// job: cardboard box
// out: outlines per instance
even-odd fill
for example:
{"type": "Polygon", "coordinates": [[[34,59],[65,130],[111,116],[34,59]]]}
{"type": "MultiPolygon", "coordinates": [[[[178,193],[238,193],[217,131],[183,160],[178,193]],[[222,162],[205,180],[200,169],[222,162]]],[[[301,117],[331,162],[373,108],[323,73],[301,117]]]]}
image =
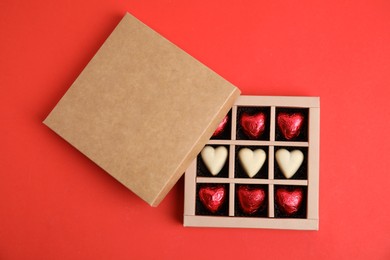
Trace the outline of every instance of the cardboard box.
{"type": "Polygon", "coordinates": [[[46,119],[44,123],[71,144],[119,181],[151,205],[156,207],[177,181],[211,136],[219,123],[229,110],[240,93],[238,89],[182,50],[129,14],[126,14],[122,20],[100,49],[46,119]]]}
{"type": "Polygon", "coordinates": [[[318,229],[319,103],[319,98],[297,97],[261,97],[239,96],[239,90],[195,59],[129,14],[126,15],[46,119],[44,123],[94,162],[152,206],[157,206],[188,167],[185,179],[185,207],[184,226],[241,227],[287,228],[294,229],[318,229]],[[306,168],[303,178],[282,179],[278,177],[277,164],[273,163],[277,148],[299,149],[304,151],[306,168]],[[278,185],[303,187],[304,203],[304,216],[287,216],[278,215],[275,197],[278,185]],[[267,154],[266,166],[258,176],[248,178],[238,175],[237,155],[242,147],[250,148],[263,147],[267,154]],[[279,138],[276,117],[280,109],[288,112],[301,110],[307,119],[301,139],[288,141],[279,138]],[[259,214],[247,215],[241,213],[236,195],[240,185],[250,185],[263,188],[267,198],[267,206],[259,214]],[[207,171],[199,170],[199,165],[203,163],[198,155],[206,144],[227,147],[229,156],[222,173],[214,177],[207,175],[207,171]],[[227,194],[224,211],[204,214],[200,211],[199,192],[201,185],[223,184],[227,194]],[[239,125],[239,120],[243,112],[257,111],[262,111],[267,115],[266,132],[260,139],[252,140],[246,138],[239,125]],[[223,135],[209,139],[227,113],[231,119],[223,135]]]}
{"type": "MultiPolygon", "coordinates": [[[[229,120],[224,133],[210,140],[207,145],[215,148],[213,157],[217,155],[217,147],[226,147],[228,153],[226,161],[220,171],[214,176],[207,167],[207,163],[200,154],[192,163],[185,173],[185,193],[184,226],[261,228],[318,230],[319,164],[319,114],[320,106],[318,97],[277,97],[255,96],[240,96],[229,113],[229,120]],[[244,133],[241,120],[245,112],[250,115],[265,114],[264,132],[257,139],[250,138],[244,133]],[[264,151],[264,163],[249,177],[246,173],[239,155],[242,149],[249,148],[252,152],[260,149],[264,151]],[[299,133],[289,140],[284,137],[278,119],[284,114],[290,118],[295,114],[301,115],[303,119],[299,133]],[[298,151],[303,156],[293,175],[286,177],[282,171],[283,161],[277,161],[275,155],[282,149],[288,150],[289,161],[294,151],[298,151]],[[294,194],[290,195],[297,189],[302,199],[296,212],[284,212],[277,198],[282,192],[294,200],[294,194]],[[260,194],[261,206],[249,213],[244,208],[249,204],[240,200],[239,189],[250,189],[248,202],[253,202],[253,197],[260,194]],[[203,202],[201,196],[211,200],[212,195],[217,202],[224,194],[225,198],[215,212],[209,210],[216,205],[209,201],[203,202]],[[202,189],[210,192],[205,195],[200,194],[202,189]]],[[[250,160],[261,160],[250,153],[250,160]]]]}

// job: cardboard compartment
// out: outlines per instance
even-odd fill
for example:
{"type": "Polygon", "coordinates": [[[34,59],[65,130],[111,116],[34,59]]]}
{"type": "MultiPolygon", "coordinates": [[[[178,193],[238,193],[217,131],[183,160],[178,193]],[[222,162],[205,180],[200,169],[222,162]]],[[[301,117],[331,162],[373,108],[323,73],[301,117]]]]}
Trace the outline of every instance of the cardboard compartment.
{"type": "Polygon", "coordinates": [[[319,144],[319,114],[320,110],[319,97],[277,97],[255,96],[240,96],[228,114],[230,123],[219,134],[232,139],[212,137],[205,147],[211,147],[207,153],[202,152],[186,171],[185,176],[185,203],[184,226],[264,228],[318,230],[319,144]]]}

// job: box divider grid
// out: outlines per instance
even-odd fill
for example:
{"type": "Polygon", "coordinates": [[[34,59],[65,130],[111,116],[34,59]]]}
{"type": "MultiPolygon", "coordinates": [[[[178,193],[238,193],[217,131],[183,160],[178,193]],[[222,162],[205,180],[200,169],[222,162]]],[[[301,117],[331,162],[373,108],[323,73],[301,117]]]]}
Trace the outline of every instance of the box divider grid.
{"type": "Polygon", "coordinates": [[[268,187],[268,217],[273,218],[274,216],[274,185],[272,184],[271,183],[268,187]]]}
{"type": "Polygon", "coordinates": [[[318,197],[319,175],[319,98],[301,97],[265,97],[241,96],[237,100],[231,111],[231,140],[210,140],[207,144],[216,145],[229,145],[229,172],[227,178],[215,177],[197,177],[197,173],[196,160],[192,163],[186,173],[185,182],[185,189],[184,226],[245,227],[314,230],[318,229],[318,197]],[[269,140],[237,140],[238,106],[270,107],[270,119],[269,123],[270,131],[269,140]],[[196,187],[197,183],[203,183],[228,184],[229,194],[228,217],[196,215],[195,207],[196,201],[196,187]],[[235,216],[236,184],[249,184],[268,185],[268,206],[267,217],[256,217],[252,218],[235,216]],[[268,147],[268,179],[252,178],[235,178],[236,163],[236,146],[264,146],[268,147]],[[277,108],[283,108],[308,109],[308,139],[303,141],[276,141],[276,112],[277,108]],[[307,179],[275,179],[275,147],[307,147],[307,159],[308,163],[307,170],[307,179]],[[275,185],[300,186],[307,186],[307,193],[306,218],[275,218],[275,185]]]}
{"type": "Polygon", "coordinates": [[[308,180],[304,180],[276,179],[272,180],[266,179],[261,179],[239,178],[235,178],[231,179],[231,178],[209,177],[197,177],[196,182],[199,183],[225,183],[246,184],[262,184],[269,185],[267,184],[284,185],[294,185],[305,186],[308,184],[308,180]]]}
{"type": "Polygon", "coordinates": [[[230,145],[229,152],[229,159],[228,157],[229,165],[229,169],[228,176],[230,179],[234,179],[235,163],[235,145],[230,145]]]}
{"type": "Polygon", "coordinates": [[[275,123],[276,114],[276,110],[275,106],[271,106],[270,117],[270,142],[275,141],[275,129],[276,121],[275,123]]]}
{"type": "Polygon", "coordinates": [[[247,96],[243,95],[238,97],[235,103],[236,105],[249,106],[256,106],[263,107],[267,106],[284,107],[298,108],[301,107],[306,108],[319,107],[319,98],[315,97],[310,97],[288,96],[247,96]]]}
{"type": "Polygon", "coordinates": [[[232,228],[236,227],[245,228],[257,228],[280,229],[309,230],[316,230],[318,227],[318,219],[305,219],[303,222],[302,219],[290,218],[292,219],[286,218],[282,219],[274,218],[259,218],[237,217],[225,217],[222,221],[219,217],[207,216],[186,216],[184,225],[187,226],[214,227],[227,227],[232,228]]]}
{"type": "MultiPolygon", "coordinates": [[[[229,177],[229,216],[234,216],[235,212],[235,184],[231,182],[230,181],[234,179],[235,171],[235,156],[236,158],[235,149],[235,145],[233,144],[234,145],[230,145],[230,154],[229,177]]],[[[233,106],[232,108],[231,129],[231,140],[236,140],[237,114],[237,106],[233,106]]]]}
{"type": "MultiPolygon", "coordinates": [[[[309,140],[310,146],[308,149],[308,158],[312,163],[308,165],[308,180],[310,184],[308,187],[308,205],[316,205],[318,200],[319,180],[319,138],[313,138],[313,132],[318,132],[319,126],[319,108],[312,108],[309,112],[309,140]]],[[[318,219],[318,205],[316,206],[312,206],[308,207],[307,216],[309,218],[313,218],[318,219]]]]}
{"type": "Polygon", "coordinates": [[[229,183],[229,212],[229,216],[234,216],[235,214],[235,184],[233,183],[229,183]]]}
{"type": "Polygon", "coordinates": [[[268,178],[269,180],[273,180],[274,178],[274,146],[269,146],[268,157],[268,178]]]}
{"type": "MultiPolygon", "coordinates": [[[[196,158],[190,165],[188,169],[186,170],[191,172],[194,174],[189,175],[185,174],[185,190],[194,190],[196,191],[196,177],[195,179],[196,171],[196,158]]],[[[184,210],[184,214],[187,215],[195,215],[196,196],[196,192],[192,192],[190,194],[186,194],[186,198],[193,202],[188,205],[185,205],[184,210]]]]}
{"type": "Polygon", "coordinates": [[[310,143],[306,142],[297,142],[277,141],[271,141],[251,140],[229,140],[229,143],[225,140],[210,140],[207,144],[214,145],[222,145],[231,144],[245,146],[255,146],[253,145],[260,146],[267,146],[271,145],[278,146],[284,146],[303,147],[308,147],[310,143]]]}
{"type": "Polygon", "coordinates": [[[231,140],[236,140],[236,133],[237,129],[236,131],[237,121],[237,106],[233,106],[232,109],[231,127],[231,140]]]}
{"type": "MultiPolygon", "coordinates": [[[[274,216],[274,186],[275,185],[272,184],[268,185],[268,217],[273,218],[274,216]]],[[[270,115],[270,144],[272,144],[275,140],[276,110],[275,106],[271,106],[270,115]]],[[[269,148],[268,158],[269,166],[268,164],[269,169],[268,174],[268,179],[272,181],[274,178],[274,145],[270,145],[269,148]]]]}

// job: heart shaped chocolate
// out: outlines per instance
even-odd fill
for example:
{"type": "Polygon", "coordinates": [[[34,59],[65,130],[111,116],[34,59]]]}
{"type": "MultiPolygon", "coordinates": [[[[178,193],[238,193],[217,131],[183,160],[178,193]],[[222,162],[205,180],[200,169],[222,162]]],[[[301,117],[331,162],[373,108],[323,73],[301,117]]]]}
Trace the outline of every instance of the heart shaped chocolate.
{"type": "Polygon", "coordinates": [[[224,165],[226,161],[228,154],[227,148],[223,146],[220,146],[216,148],[214,148],[211,146],[205,146],[201,152],[201,157],[206,166],[210,173],[214,176],[218,174],[220,172],[224,165]]]}
{"type": "Polygon", "coordinates": [[[289,190],[284,188],[280,188],[276,190],[276,202],[280,210],[287,215],[292,215],[297,212],[300,208],[302,203],[303,195],[303,193],[302,188],[296,188],[292,190],[289,190]]]}
{"type": "Polygon", "coordinates": [[[237,192],[238,196],[239,204],[243,212],[247,214],[252,214],[254,213],[264,204],[266,195],[264,190],[260,188],[255,188],[248,185],[240,185],[237,192]]]}
{"type": "Polygon", "coordinates": [[[242,114],[240,120],[240,124],[243,130],[243,131],[249,138],[254,139],[258,139],[263,133],[265,129],[265,126],[266,116],[264,113],[260,112],[253,115],[248,115],[250,114],[244,113],[242,114]]]}
{"type": "Polygon", "coordinates": [[[227,114],[222,121],[220,123],[217,128],[214,132],[212,136],[212,137],[216,137],[220,135],[224,130],[228,122],[229,118],[229,117],[227,114]]]}
{"type": "Polygon", "coordinates": [[[243,168],[247,174],[250,178],[254,177],[259,171],[262,167],[265,161],[266,157],[266,153],[261,149],[257,149],[253,151],[252,150],[247,148],[244,148],[239,151],[238,156],[240,160],[240,162],[243,168]]]}
{"type": "Polygon", "coordinates": [[[290,178],[294,176],[294,175],[300,167],[303,161],[304,157],[303,153],[299,150],[294,150],[290,152],[288,150],[284,149],[280,149],[275,153],[275,157],[279,167],[282,172],[286,178],[290,178]]]}
{"type": "Polygon", "coordinates": [[[304,118],[303,114],[299,113],[287,114],[289,113],[279,113],[277,117],[277,123],[281,132],[283,135],[285,139],[290,140],[296,138],[300,133],[301,128],[303,124],[304,118]]]}
{"type": "Polygon", "coordinates": [[[216,185],[218,186],[204,186],[199,189],[199,193],[198,193],[200,201],[201,201],[205,208],[211,212],[211,213],[215,213],[220,209],[223,204],[225,200],[226,194],[225,187],[221,185],[216,185]]]}

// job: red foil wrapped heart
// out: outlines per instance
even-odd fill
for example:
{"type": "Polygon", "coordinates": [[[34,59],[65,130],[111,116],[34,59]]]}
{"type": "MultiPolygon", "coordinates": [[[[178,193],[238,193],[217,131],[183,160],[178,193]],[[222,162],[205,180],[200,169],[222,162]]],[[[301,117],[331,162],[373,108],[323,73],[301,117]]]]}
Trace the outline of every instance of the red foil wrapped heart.
{"type": "Polygon", "coordinates": [[[243,212],[247,214],[252,214],[254,213],[264,204],[265,200],[266,194],[264,190],[260,188],[251,188],[250,186],[246,185],[240,185],[237,192],[238,196],[239,204],[243,212]]]}
{"type": "Polygon", "coordinates": [[[249,138],[254,139],[258,139],[264,131],[265,129],[265,124],[266,116],[264,113],[260,112],[253,115],[250,115],[246,113],[243,113],[240,119],[240,124],[244,132],[249,138]]]}
{"type": "Polygon", "coordinates": [[[214,213],[218,211],[221,207],[222,206],[224,201],[225,201],[226,193],[225,187],[221,185],[216,185],[218,186],[205,186],[200,188],[198,193],[199,197],[199,198],[202,203],[210,212],[214,213]]]}
{"type": "Polygon", "coordinates": [[[224,130],[228,122],[229,118],[229,117],[227,114],[222,121],[220,123],[217,128],[214,132],[212,136],[213,137],[219,136],[224,130]]]}
{"type": "Polygon", "coordinates": [[[279,113],[277,117],[277,122],[280,130],[285,138],[285,139],[290,140],[298,136],[300,133],[301,128],[303,124],[304,118],[304,116],[300,113],[295,113],[291,114],[285,113],[279,113]]]}
{"type": "Polygon", "coordinates": [[[303,192],[301,188],[295,188],[295,189],[291,191],[284,188],[278,188],[276,192],[276,202],[282,212],[288,215],[291,215],[295,213],[300,209],[302,202],[303,196],[303,192]]]}

